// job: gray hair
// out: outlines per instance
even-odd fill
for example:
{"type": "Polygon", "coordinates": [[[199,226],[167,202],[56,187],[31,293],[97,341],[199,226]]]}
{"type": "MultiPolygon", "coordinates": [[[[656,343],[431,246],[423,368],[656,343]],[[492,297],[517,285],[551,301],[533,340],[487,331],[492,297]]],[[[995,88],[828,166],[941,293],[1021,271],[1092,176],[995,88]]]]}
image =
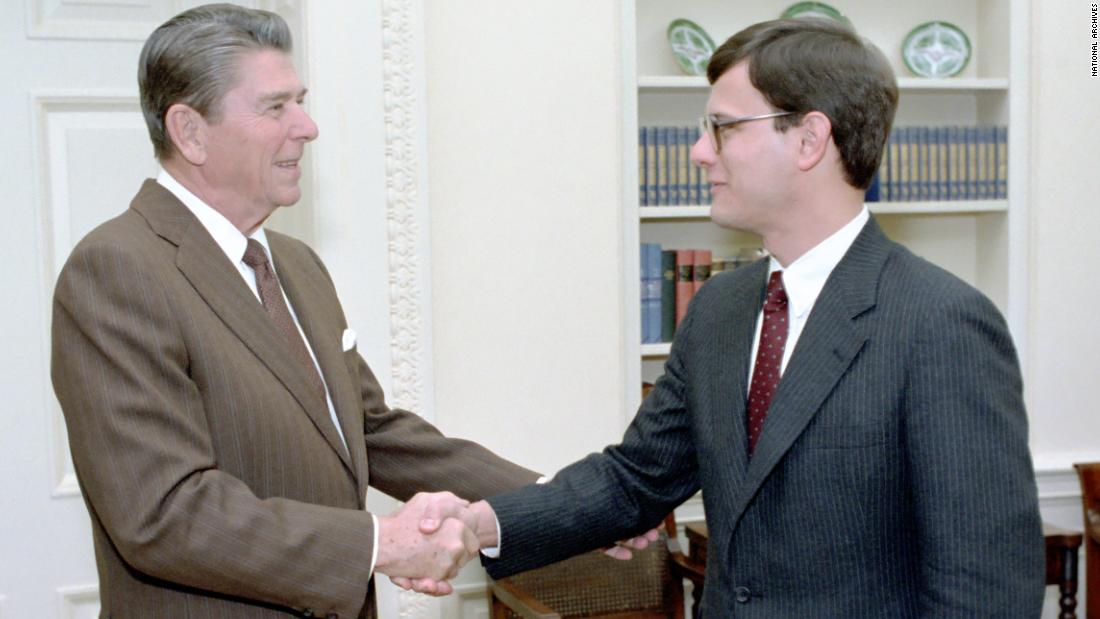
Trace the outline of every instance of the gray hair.
{"type": "Polygon", "coordinates": [[[237,68],[240,57],[248,51],[269,48],[288,53],[292,50],[292,39],[288,25],[279,15],[266,11],[249,9],[228,4],[211,4],[190,9],[170,19],[155,30],[146,41],[139,58],[138,77],[141,106],[157,159],[164,160],[172,154],[173,146],[165,128],[165,119],[168,109],[176,103],[186,104],[211,122],[219,122],[223,97],[238,81],[237,68]]]}

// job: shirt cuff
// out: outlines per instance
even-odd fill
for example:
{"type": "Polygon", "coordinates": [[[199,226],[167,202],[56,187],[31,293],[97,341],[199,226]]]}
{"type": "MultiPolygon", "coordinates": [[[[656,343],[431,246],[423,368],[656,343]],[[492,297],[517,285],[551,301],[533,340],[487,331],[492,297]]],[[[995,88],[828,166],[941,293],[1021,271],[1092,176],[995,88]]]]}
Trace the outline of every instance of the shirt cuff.
{"type": "Polygon", "coordinates": [[[373,514],[371,514],[373,525],[373,539],[374,541],[369,573],[373,575],[375,564],[376,566],[379,550],[380,541],[379,536],[379,524],[377,516],[373,514]]]}
{"type": "MultiPolygon", "coordinates": [[[[499,520],[494,514],[494,521],[497,531],[497,535],[498,545],[495,547],[489,547],[481,550],[481,554],[490,559],[498,559],[500,555],[501,543],[501,530],[499,520]]],[[[535,484],[545,484],[550,479],[546,476],[542,476],[537,479],[535,484]]]]}

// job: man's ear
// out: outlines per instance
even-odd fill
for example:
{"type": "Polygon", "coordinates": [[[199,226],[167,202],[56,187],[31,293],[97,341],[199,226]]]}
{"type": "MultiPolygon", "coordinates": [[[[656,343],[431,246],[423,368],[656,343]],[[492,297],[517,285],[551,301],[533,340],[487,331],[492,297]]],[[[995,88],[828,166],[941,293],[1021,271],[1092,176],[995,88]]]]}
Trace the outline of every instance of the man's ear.
{"type": "Polygon", "coordinates": [[[804,115],[797,129],[800,139],[799,143],[798,164],[800,170],[806,171],[814,167],[824,158],[828,146],[832,141],[831,122],[827,116],[818,111],[811,111],[804,115]]]}
{"type": "Polygon", "coordinates": [[[165,130],[175,149],[183,159],[196,166],[205,163],[207,156],[207,145],[208,125],[205,119],[196,110],[185,104],[177,103],[169,107],[165,117],[165,130]]]}

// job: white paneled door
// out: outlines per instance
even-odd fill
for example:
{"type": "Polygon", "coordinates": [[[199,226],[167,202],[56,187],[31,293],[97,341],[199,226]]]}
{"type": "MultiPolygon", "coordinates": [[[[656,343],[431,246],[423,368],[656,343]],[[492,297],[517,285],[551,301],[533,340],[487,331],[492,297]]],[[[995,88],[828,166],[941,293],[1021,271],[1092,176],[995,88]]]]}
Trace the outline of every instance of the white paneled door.
{"type": "MultiPolygon", "coordinates": [[[[0,275],[3,291],[0,309],[0,617],[86,618],[99,615],[98,590],[88,517],[71,467],[63,421],[49,379],[51,296],[57,275],[73,244],[97,224],[125,210],[142,179],[155,174],[156,167],[137,101],[136,66],[142,42],[155,26],[177,12],[200,2],[172,0],[1,0],[0,73],[5,78],[0,97],[2,219],[0,223],[0,275]]],[[[283,12],[295,12],[296,2],[250,2],[283,12]]]]}

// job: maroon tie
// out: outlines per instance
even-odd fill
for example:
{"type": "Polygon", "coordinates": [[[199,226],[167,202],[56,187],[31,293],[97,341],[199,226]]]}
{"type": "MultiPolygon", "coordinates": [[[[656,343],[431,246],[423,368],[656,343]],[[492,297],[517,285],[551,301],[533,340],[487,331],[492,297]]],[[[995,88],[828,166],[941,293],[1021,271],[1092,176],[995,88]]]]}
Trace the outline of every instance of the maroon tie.
{"type": "Polygon", "coordinates": [[[261,302],[270,317],[285,337],[294,356],[303,366],[311,383],[323,399],[325,396],[325,387],[314,362],[294,321],[284,299],[281,287],[270,265],[267,254],[262,245],[254,239],[249,239],[243,261],[254,270],[261,302]]]}
{"type": "Polygon", "coordinates": [[[775,271],[770,275],[763,311],[763,323],[747,402],[748,454],[752,455],[780,378],[782,360],[789,329],[788,312],[788,299],[782,280],[782,271],[775,271]]]}

